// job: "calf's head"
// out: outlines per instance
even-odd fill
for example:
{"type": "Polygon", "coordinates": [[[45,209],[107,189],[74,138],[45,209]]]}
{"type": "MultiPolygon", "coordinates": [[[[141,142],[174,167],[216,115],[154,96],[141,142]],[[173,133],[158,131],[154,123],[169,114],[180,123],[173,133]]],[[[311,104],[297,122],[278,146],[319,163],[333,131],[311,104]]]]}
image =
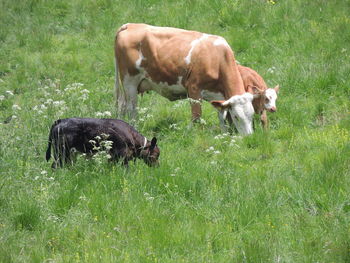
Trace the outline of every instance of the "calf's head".
{"type": "Polygon", "coordinates": [[[256,98],[261,100],[261,103],[260,103],[264,108],[265,109],[270,112],[276,112],[277,110],[276,104],[277,96],[280,88],[278,84],[275,88],[269,88],[265,90],[262,90],[255,86],[252,87],[252,91],[254,95],[254,99],[256,99],[256,98]]]}
{"type": "Polygon", "coordinates": [[[143,148],[140,153],[140,158],[142,158],[147,165],[151,166],[155,166],[159,165],[159,161],[158,160],[160,153],[160,151],[157,145],[156,146],[157,140],[154,136],[150,142],[148,140],[147,142],[143,148]]]}
{"type": "Polygon", "coordinates": [[[223,114],[223,118],[226,118],[227,113],[230,113],[233,122],[239,133],[244,135],[253,134],[253,119],[254,109],[252,103],[253,95],[249,93],[245,93],[241,95],[236,95],[225,101],[211,101],[211,104],[219,110],[223,114]]]}

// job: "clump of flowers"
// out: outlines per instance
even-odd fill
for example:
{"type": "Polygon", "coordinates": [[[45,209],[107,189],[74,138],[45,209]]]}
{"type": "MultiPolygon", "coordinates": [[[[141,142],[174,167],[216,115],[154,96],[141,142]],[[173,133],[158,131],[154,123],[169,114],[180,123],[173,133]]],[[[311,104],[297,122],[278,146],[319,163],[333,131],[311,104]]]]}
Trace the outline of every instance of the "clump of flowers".
{"type": "Polygon", "coordinates": [[[98,117],[103,117],[101,118],[107,117],[111,117],[112,116],[111,112],[107,111],[103,111],[105,112],[96,112],[95,116],[98,117]]]}
{"type": "Polygon", "coordinates": [[[99,163],[102,163],[103,160],[109,160],[113,157],[110,154],[110,150],[112,149],[113,141],[111,141],[107,140],[109,136],[110,135],[102,133],[101,136],[96,136],[95,139],[96,140],[92,140],[88,141],[92,144],[93,148],[93,151],[96,151],[96,155],[95,153],[92,158],[99,163]]]}
{"type": "Polygon", "coordinates": [[[176,176],[176,175],[180,169],[180,167],[176,167],[174,170],[174,172],[169,175],[173,177],[175,176],[176,176]]]}
{"type": "Polygon", "coordinates": [[[177,125],[176,123],[172,123],[174,124],[170,124],[169,129],[172,130],[180,130],[180,129],[177,125]]]}
{"type": "Polygon", "coordinates": [[[269,68],[268,69],[267,71],[272,74],[275,72],[276,68],[273,66],[269,68]]]}
{"type": "Polygon", "coordinates": [[[145,191],[144,196],[147,201],[153,201],[154,199],[155,198],[148,193],[146,192],[145,191]]]}
{"type": "Polygon", "coordinates": [[[137,108],[137,111],[140,117],[139,120],[140,122],[144,122],[154,117],[153,116],[150,112],[149,114],[150,109],[145,107],[143,108],[137,108]]]}

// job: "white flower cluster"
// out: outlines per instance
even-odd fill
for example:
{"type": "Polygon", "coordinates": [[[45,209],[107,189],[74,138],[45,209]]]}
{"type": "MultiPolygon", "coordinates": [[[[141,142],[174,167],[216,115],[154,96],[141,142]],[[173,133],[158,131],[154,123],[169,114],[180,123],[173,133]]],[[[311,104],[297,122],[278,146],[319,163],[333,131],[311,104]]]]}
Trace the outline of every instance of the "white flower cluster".
{"type": "Polygon", "coordinates": [[[173,177],[176,176],[176,175],[180,169],[180,167],[177,167],[173,170],[175,171],[171,174],[169,175],[173,177]]]}
{"type": "Polygon", "coordinates": [[[231,134],[227,133],[225,133],[217,135],[213,138],[217,140],[218,139],[222,139],[226,138],[231,134]]]}
{"type": "Polygon", "coordinates": [[[144,195],[145,199],[148,201],[153,201],[154,200],[154,196],[153,198],[149,193],[145,192],[144,195]]]}
{"type": "Polygon", "coordinates": [[[197,104],[201,104],[202,100],[201,99],[197,100],[191,98],[187,98],[187,101],[191,102],[189,103],[197,104]]]}
{"type": "Polygon", "coordinates": [[[139,116],[143,116],[139,118],[140,123],[141,122],[144,122],[148,120],[149,119],[153,118],[153,115],[149,113],[149,108],[145,108],[147,107],[143,108],[137,108],[137,113],[138,111],[139,116]]]}
{"type": "Polygon", "coordinates": [[[204,151],[206,152],[216,154],[220,154],[221,152],[217,150],[215,150],[213,146],[210,146],[209,148],[204,151]]]}
{"type": "Polygon", "coordinates": [[[230,134],[228,133],[225,133],[217,135],[213,138],[216,140],[222,140],[226,143],[230,145],[228,146],[233,146],[240,147],[236,144],[237,142],[237,140],[243,138],[240,136],[230,136],[230,134]]]}
{"type": "Polygon", "coordinates": [[[34,177],[34,180],[44,179],[50,181],[54,181],[54,177],[48,177],[48,172],[46,170],[42,170],[40,173],[40,177],[39,175],[34,177]]]}
{"type": "Polygon", "coordinates": [[[93,159],[99,163],[103,163],[101,162],[105,159],[111,159],[112,157],[110,154],[110,150],[112,149],[113,141],[111,141],[107,140],[109,136],[110,135],[102,133],[101,136],[97,136],[96,135],[95,140],[90,140],[89,143],[91,143],[94,151],[97,151],[97,153],[93,155],[93,159]]]}
{"type": "Polygon", "coordinates": [[[174,124],[170,124],[169,129],[174,130],[180,130],[180,129],[177,125],[176,123],[172,123],[174,124]]]}
{"type": "Polygon", "coordinates": [[[14,93],[12,91],[8,90],[4,92],[7,94],[4,95],[0,95],[0,101],[2,101],[6,99],[6,96],[10,96],[8,97],[13,96],[14,96],[14,93]]]}
{"type": "Polygon", "coordinates": [[[38,114],[42,114],[46,110],[49,108],[57,108],[60,110],[55,112],[59,115],[59,116],[64,114],[62,113],[68,109],[67,105],[66,107],[66,102],[63,100],[61,100],[55,101],[49,98],[42,104],[34,106],[33,109],[38,114]]]}
{"type": "Polygon", "coordinates": [[[66,92],[79,90],[80,88],[84,86],[84,84],[80,83],[71,83],[73,84],[68,84],[64,90],[66,92]]]}
{"type": "Polygon", "coordinates": [[[103,112],[96,112],[95,116],[98,117],[111,117],[112,116],[111,112],[107,111],[103,112]]]}
{"type": "Polygon", "coordinates": [[[267,70],[268,72],[273,74],[275,72],[276,68],[273,66],[267,70]]]}
{"type": "Polygon", "coordinates": [[[180,108],[181,107],[186,104],[187,104],[187,101],[185,100],[180,100],[176,102],[173,106],[174,109],[180,108]]]}
{"type": "Polygon", "coordinates": [[[12,108],[14,111],[19,110],[21,110],[21,107],[19,105],[15,104],[12,106],[12,108]]]}

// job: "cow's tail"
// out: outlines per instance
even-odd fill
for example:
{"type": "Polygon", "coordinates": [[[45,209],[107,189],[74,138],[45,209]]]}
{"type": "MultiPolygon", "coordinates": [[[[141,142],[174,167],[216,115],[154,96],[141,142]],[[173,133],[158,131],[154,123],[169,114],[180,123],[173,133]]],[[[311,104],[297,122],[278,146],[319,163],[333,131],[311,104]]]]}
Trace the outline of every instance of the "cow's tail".
{"type": "Polygon", "coordinates": [[[118,29],[118,30],[115,37],[115,43],[114,50],[115,52],[114,56],[115,66],[115,91],[116,101],[117,115],[119,115],[122,117],[125,113],[126,102],[126,98],[125,91],[121,83],[120,77],[119,74],[118,56],[117,52],[118,38],[119,33],[127,29],[127,24],[126,24],[122,26],[118,29]]]}
{"type": "Polygon", "coordinates": [[[50,161],[49,160],[51,157],[51,147],[54,139],[53,130],[54,129],[56,125],[60,123],[60,120],[56,120],[58,121],[55,121],[53,125],[51,127],[48,140],[48,144],[46,152],[46,161],[50,161]]]}

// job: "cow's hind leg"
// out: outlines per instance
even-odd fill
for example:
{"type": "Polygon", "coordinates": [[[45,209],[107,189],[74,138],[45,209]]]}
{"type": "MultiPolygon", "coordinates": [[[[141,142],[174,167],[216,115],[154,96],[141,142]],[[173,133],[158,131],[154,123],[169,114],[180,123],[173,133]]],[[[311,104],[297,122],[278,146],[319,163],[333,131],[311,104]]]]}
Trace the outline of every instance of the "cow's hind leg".
{"type": "Polygon", "coordinates": [[[131,120],[135,120],[137,116],[137,110],[136,112],[137,102],[137,90],[138,86],[140,83],[140,77],[136,76],[126,76],[123,81],[124,93],[120,98],[120,102],[121,104],[119,106],[119,99],[118,102],[118,107],[125,107],[122,109],[120,109],[122,113],[125,110],[128,116],[131,120]]]}

